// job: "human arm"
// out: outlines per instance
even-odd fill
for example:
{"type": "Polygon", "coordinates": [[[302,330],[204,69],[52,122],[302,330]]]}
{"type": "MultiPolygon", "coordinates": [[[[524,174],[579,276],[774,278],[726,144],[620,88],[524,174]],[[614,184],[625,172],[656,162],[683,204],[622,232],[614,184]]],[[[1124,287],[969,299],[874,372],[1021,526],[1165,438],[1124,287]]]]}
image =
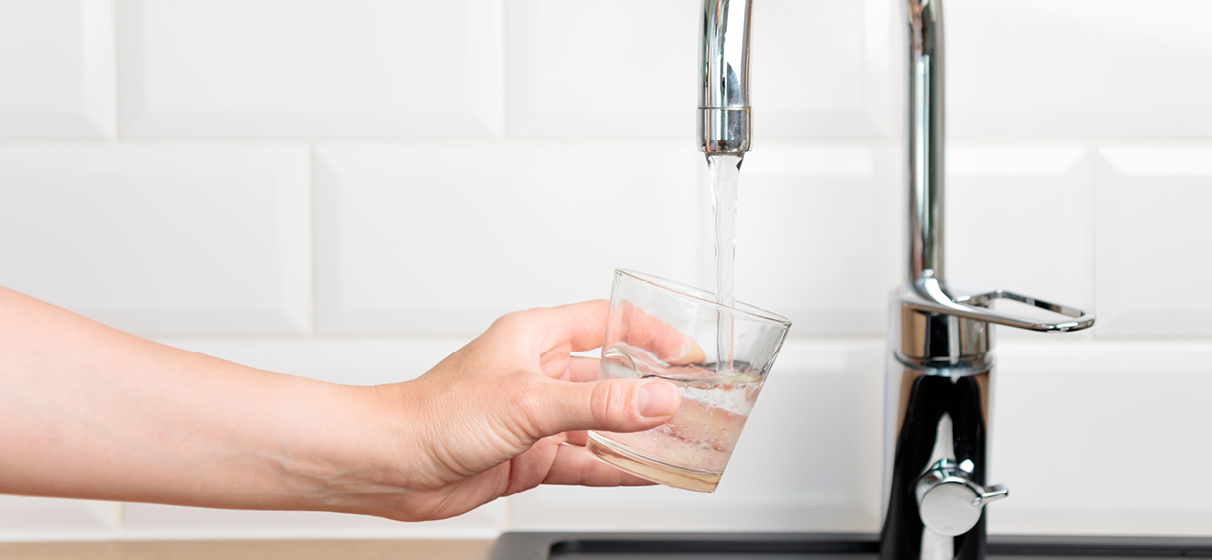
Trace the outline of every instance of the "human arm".
{"type": "Polygon", "coordinates": [[[605,301],[507,314],[482,335],[414,381],[374,387],[344,386],[259,370],[143,340],[0,287],[0,492],[229,508],[321,510],[372,514],[404,521],[456,516],[490,500],[544,483],[606,485],[645,483],[593,460],[583,449],[585,428],[636,431],[666,422],[678,408],[677,391],[667,383],[649,380],[594,381],[597,361],[569,355],[599,345],[607,313],[605,301]]]}

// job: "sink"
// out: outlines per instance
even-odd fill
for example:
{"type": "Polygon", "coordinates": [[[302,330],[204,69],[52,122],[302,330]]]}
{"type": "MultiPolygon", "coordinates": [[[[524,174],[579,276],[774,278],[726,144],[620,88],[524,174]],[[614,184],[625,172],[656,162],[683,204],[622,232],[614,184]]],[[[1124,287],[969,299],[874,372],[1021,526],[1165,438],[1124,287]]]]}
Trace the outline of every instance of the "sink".
{"type": "MultiPolygon", "coordinates": [[[[501,535],[492,551],[491,560],[807,560],[879,560],[879,536],[870,534],[780,533],[598,533],[512,532],[501,535]]],[[[1036,536],[989,536],[988,541],[989,560],[1040,560],[1058,558],[1077,560],[1112,558],[1124,560],[1185,557],[1212,558],[1212,538],[1036,536]]]]}

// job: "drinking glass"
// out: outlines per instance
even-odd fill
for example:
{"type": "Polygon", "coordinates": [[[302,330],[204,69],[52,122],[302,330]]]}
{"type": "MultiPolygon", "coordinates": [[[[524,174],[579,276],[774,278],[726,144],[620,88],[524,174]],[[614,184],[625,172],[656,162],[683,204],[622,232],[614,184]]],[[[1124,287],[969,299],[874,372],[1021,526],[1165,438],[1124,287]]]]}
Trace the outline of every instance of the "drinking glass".
{"type": "Polygon", "coordinates": [[[712,293],[647,274],[619,269],[615,274],[598,378],[660,378],[675,384],[681,395],[681,409],[670,422],[636,434],[590,430],[586,449],[598,459],[627,472],[664,485],[700,492],[714,492],[742,429],[790,327],[790,320],[740,302],[731,307],[717,304],[712,293]]]}

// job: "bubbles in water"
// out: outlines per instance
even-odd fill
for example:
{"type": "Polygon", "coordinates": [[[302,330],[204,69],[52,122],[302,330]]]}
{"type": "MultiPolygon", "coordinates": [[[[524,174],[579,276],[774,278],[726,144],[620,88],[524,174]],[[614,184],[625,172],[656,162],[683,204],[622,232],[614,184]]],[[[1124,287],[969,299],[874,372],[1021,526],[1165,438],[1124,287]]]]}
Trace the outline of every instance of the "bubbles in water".
{"type": "Polygon", "coordinates": [[[677,416],[668,423],[644,432],[610,435],[617,441],[639,452],[684,466],[718,472],[722,471],[758,395],[762,379],[750,371],[747,364],[739,363],[737,369],[721,372],[712,364],[668,365],[646,351],[619,343],[604,353],[602,371],[617,377],[659,378],[672,382],[682,395],[682,406],[677,416]]]}

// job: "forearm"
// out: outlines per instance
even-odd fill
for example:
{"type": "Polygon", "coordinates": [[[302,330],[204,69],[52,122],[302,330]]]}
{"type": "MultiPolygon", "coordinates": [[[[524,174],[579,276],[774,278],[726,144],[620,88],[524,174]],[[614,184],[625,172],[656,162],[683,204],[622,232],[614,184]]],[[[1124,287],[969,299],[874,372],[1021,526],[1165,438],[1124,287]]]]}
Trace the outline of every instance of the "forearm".
{"type": "Polygon", "coordinates": [[[0,287],[0,493],[9,493],[168,503],[214,507],[266,509],[352,509],[347,493],[369,490],[349,486],[350,470],[378,468],[370,440],[384,435],[366,427],[366,420],[376,412],[375,392],[252,369],[204,355],[182,351],[131,336],[0,287]]]}

